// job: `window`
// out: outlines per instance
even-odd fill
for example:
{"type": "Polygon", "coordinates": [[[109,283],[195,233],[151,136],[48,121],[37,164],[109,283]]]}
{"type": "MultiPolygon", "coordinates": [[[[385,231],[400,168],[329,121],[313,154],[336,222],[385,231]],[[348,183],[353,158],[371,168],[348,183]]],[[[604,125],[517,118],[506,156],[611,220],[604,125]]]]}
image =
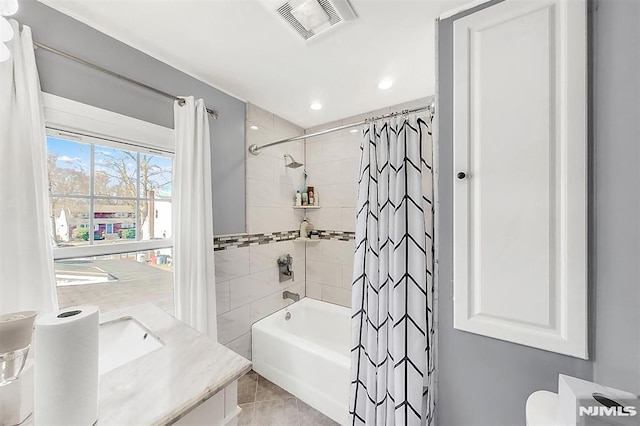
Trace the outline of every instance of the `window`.
{"type": "Polygon", "coordinates": [[[171,191],[172,159],[164,155],[136,151],[128,147],[122,149],[99,145],[100,139],[84,137],[80,143],[78,135],[65,135],[61,132],[52,132],[47,138],[50,211],[54,233],[53,237],[57,247],[73,247],[98,244],[111,244],[161,238],[171,238],[171,191]],[[68,140],[68,136],[74,136],[75,140],[68,140]]]}
{"type": "Polygon", "coordinates": [[[60,308],[85,304],[98,305],[103,312],[148,301],[173,314],[173,279],[171,209],[172,187],[172,149],[166,149],[171,130],[50,95],[45,95],[45,119],[47,123],[48,172],[53,252],[60,308]],[[165,143],[154,143],[158,139],[165,143]]]}

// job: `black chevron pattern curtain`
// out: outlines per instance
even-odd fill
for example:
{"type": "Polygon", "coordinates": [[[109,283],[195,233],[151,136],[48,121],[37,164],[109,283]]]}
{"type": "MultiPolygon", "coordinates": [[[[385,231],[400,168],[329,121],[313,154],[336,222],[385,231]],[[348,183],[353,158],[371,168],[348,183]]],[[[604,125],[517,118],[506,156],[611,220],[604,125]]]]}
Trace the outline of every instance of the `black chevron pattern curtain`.
{"type": "Polygon", "coordinates": [[[356,245],[352,299],[352,344],[351,355],[350,424],[355,425],[432,425],[435,407],[434,390],[434,373],[433,270],[432,143],[430,121],[414,117],[404,117],[383,122],[372,122],[363,134],[357,209],[356,245]]]}

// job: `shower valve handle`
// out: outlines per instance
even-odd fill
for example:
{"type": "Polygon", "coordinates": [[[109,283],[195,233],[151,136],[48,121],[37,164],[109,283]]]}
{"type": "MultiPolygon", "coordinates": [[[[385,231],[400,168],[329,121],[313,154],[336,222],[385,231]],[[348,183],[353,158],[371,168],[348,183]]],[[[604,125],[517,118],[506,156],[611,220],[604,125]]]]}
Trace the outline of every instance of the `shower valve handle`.
{"type": "Polygon", "coordinates": [[[457,175],[456,175],[459,180],[462,180],[466,178],[466,174],[463,172],[458,172],[457,175]]]}

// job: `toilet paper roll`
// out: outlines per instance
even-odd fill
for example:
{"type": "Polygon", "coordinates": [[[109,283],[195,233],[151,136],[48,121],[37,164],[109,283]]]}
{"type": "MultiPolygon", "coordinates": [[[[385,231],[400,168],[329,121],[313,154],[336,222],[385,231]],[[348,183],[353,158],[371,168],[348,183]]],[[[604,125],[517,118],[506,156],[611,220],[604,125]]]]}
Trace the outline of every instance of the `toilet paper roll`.
{"type": "Polygon", "coordinates": [[[94,424],[97,420],[98,400],[99,312],[97,306],[80,306],[40,315],[36,320],[34,343],[34,425],[58,426],[86,426],[94,424]]]}

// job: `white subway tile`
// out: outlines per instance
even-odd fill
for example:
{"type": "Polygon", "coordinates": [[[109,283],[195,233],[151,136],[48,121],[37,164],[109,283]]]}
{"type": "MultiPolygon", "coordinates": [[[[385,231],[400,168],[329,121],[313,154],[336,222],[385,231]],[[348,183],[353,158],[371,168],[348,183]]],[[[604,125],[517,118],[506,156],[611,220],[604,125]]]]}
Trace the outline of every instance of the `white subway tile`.
{"type": "MultiPolygon", "coordinates": [[[[247,135],[247,144],[250,145],[255,144],[261,146],[278,140],[278,133],[272,129],[264,125],[258,125],[260,129],[254,130],[250,129],[250,127],[246,133],[247,135]]],[[[278,156],[269,148],[266,149],[261,151],[258,157],[267,156],[276,158],[278,156]]],[[[249,153],[248,153],[248,155],[254,155],[249,153]]]]}
{"type": "Polygon", "coordinates": [[[353,276],[353,262],[350,264],[342,265],[342,287],[347,289],[351,289],[352,288],[353,276]]]}
{"type": "Polygon", "coordinates": [[[324,285],[322,288],[322,300],[327,302],[336,304],[347,307],[351,307],[351,290],[349,289],[340,288],[324,285]]]}
{"type": "Polygon", "coordinates": [[[278,186],[272,181],[268,181],[253,179],[247,179],[247,206],[252,207],[256,206],[259,207],[278,207],[278,186]]]}
{"type": "Polygon", "coordinates": [[[269,294],[275,290],[274,273],[274,268],[267,270],[237,278],[230,281],[229,303],[230,309],[234,309],[240,306],[245,305],[269,294]]]}
{"type": "Polygon", "coordinates": [[[356,158],[351,158],[336,162],[339,166],[340,172],[340,179],[339,183],[357,183],[359,177],[360,157],[356,158]]]}
{"type": "Polygon", "coordinates": [[[323,260],[323,246],[327,240],[321,240],[318,242],[312,242],[306,243],[306,261],[310,260],[321,261],[323,260]]]}
{"type": "Polygon", "coordinates": [[[295,185],[286,183],[275,184],[278,191],[277,207],[286,207],[291,209],[291,214],[293,214],[293,208],[295,201],[295,196],[297,187],[295,185]]]}
{"type": "Polygon", "coordinates": [[[304,283],[298,283],[281,288],[280,290],[256,301],[251,304],[251,322],[253,323],[293,303],[293,300],[289,299],[283,299],[283,292],[286,290],[298,294],[301,298],[305,298],[305,287],[304,283]]]}
{"type": "MultiPolygon", "coordinates": [[[[322,162],[334,162],[342,160],[346,158],[345,153],[345,144],[341,138],[333,138],[321,141],[322,147],[322,162]]],[[[356,143],[355,139],[352,143],[356,143]]]]}
{"type": "Polygon", "coordinates": [[[306,266],[307,280],[338,287],[342,286],[342,269],[340,264],[321,261],[306,260],[306,266]]]}
{"type": "MultiPolygon", "coordinates": [[[[308,217],[315,229],[328,230],[340,230],[342,225],[342,213],[340,208],[325,207],[321,205],[321,209],[317,210],[311,210],[306,213],[308,217]]],[[[320,193],[320,199],[322,204],[323,197],[322,193],[320,193]]]]}
{"type": "Polygon", "coordinates": [[[306,296],[317,300],[322,300],[322,285],[323,284],[310,281],[306,281],[306,296]]]}
{"type": "Polygon", "coordinates": [[[322,161],[324,162],[344,160],[350,158],[360,158],[360,147],[361,139],[358,134],[350,134],[322,141],[322,161]]]}
{"type": "Polygon", "coordinates": [[[351,232],[355,232],[356,224],[356,208],[342,208],[342,225],[341,230],[351,232]]]}
{"type": "MultiPolygon", "coordinates": [[[[281,255],[292,254],[294,249],[293,245],[294,243],[290,241],[285,241],[281,242],[249,246],[250,257],[249,272],[252,274],[263,270],[277,268],[277,260],[281,255]]],[[[294,259],[294,264],[295,266],[296,259],[294,259]]]]}
{"type": "Polygon", "coordinates": [[[248,104],[247,117],[247,121],[260,127],[260,126],[272,129],[274,126],[274,115],[268,111],[257,106],[252,104],[248,104]]]}
{"type": "Polygon", "coordinates": [[[299,295],[301,299],[305,297],[306,297],[306,284],[303,282],[297,282],[299,283],[293,285],[288,288],[289,291],[299,294],[299,295]]]}
{"type": "Polygon", "coordinates": [[[218,339],[221,344],[226,344],[249,332],[251,324],[250,319],[250,305],[246,305],[217,316],[218,322],[218,339]]]}
{"type": "Polygon", "coordinates": [[[280,291],[259,299],[251,304],[251,320],[252,324],[293,302],[289,299],[284,300],[280,291]]]}
{"type": "MultiPolygon", "coordinates": [[[[271,156],[279,160],[284,160],[284,155],[288,154],[294,157],[297,161],[304,162],[304,141],[301,140],[270,147],[264,150],[263,153],[271,156]]],[[[278,141],[286,138],[282,133],[276,132],[272,132],[270,136],[271,138],[267,143],[278,141]]]]}
{"type": "Polygon", "coordinates": [[[353,262],[354,241],[326,240],[322,242],[323,246],[322,248],[323,256],[322,260],[326,262],[341,264],[349,264],[353,262]]]}
{"type": "Polygon", "coordinates": [[[247,216],[247,232],[251,234],[260,233],[266,233],[275,230],[275,224],[280,214],[280,208],[276,207],[263,207],[247,206],[246,210],[247,216]]]}
{"type": "Polygon", "coordinates": [[[335,161],[337,162],[324,162],[311,164],[307,166],[308,177],[307,184],[313,186],[318,187],[319,190],[324,185],[342,183],[341,178],[343,172],[341,168],[342,166],[341,162],[335,161]]]}
{"type": "Polygon", "coordinates": [[[247,247],[241,248],[217,251],[214,253],[215,265],[215,272],[216,282],[226,281],[244,275],[246,275],[249,268],[249,248],[247,247]]]}
{"type": "Polygon", "coordinates": [[[276,176],[275,172],[276,168],[275,163],[276,165],[277,160],[268,156],[256,156],[249,154],[246,158],[246,175],[248,179],[256,179],[261,180],[274,181],[276,176]]]}
{"type": "Polygon", "coordinates": [[[219,315],[225,313],[229,311],[229,281],[222,282],[216,282],[216,314],[219,315]]]}
{"type": "Polygon", "coordinates": [[[317,141],[311,139],[306,142],[306,164],[309,165],[318,163],[322,161],[322,144],[317,141]]]}
{"type": "MultiPolygon", "coordinates": [[[[306,279],[306,254],[305,243],[292,243],[293,247],[293,252],[291,253],[293,257],[293,263],[294,277],[295,283],[303,283],[306,279]]],[[[308,244],[311,245],[312,243],[308,244]]]]}
{"type": "MultiPolygon", "coordinates": [[[[284,158],[278,160],[274,170],[277,182],[281,184],[288,184],[294,187],[293,190],[293,194],[297,190],[301,190],[304,184],[304,167],[299,167],[294,169],[285,167],[284,158]]],[[[304,161],[303,156],[294,157],[298,161],[304,161]]],[[[292,202],[287,204],[289,206],[293,206],[293,198],[292,202]]]]}
{"type": "Polygon", "coordinates": [[[281,139],[289,138],[299,136],[303,133],[303,129],[300,127],[274,114],[274,130],[280,133],[281,139]]]}
{"type": "Polygon", "coordinates": [[[354,208],[356,204],[357,188],[356,184],[333,184],[331,185],[324,185],[321,189],[321,199],[322,206],[331,207],[341,207],[339,208],[349,207],[354,208]]]}
{"type": "Polygon", "coordinates": [[[342,120],[336,120],[336,121],[324,123],[324,124],[319,125],[306,129],[306,133],[308,133],[308,134],[317,132],[328,129],[334,127],[340,126],[342,124],[342,120]]]}
{"type": "Polygon", "coordinates": [[[302,211],[293,209],[290,205],[287,207],[282,207],[274,208],[275,215],[273,218],[273,225],[269,230],[263,232],[291,231],[299,229],[302,218],[302,211]]]}
{"type": "Polygon", "coordinates": [[[238,338],[226,344],[226,347],[247,359],[251,361],[252,355],[251,336],[251,332],[249,332],[244,334],[238,338]]]}

